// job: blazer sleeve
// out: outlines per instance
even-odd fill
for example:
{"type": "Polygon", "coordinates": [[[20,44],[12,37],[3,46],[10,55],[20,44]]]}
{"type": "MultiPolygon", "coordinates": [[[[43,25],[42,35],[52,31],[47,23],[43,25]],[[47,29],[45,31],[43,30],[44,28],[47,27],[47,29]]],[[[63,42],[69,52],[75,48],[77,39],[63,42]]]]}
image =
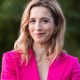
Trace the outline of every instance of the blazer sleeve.
{"type": "Polygon", "coordinates": [[[1,80],[17,80],[16,77],[16,69],[15,64],[13,59],[9,54],[5,53],[4,52],[2,59],[2,65],[1,76],[1,80]]]}
{"type": "Polygon", "coordinates": [[[80,80],[80,65],[78,59],[79,58],[75,58],[73,67],[71,76],[71,80],[80,80]]]}

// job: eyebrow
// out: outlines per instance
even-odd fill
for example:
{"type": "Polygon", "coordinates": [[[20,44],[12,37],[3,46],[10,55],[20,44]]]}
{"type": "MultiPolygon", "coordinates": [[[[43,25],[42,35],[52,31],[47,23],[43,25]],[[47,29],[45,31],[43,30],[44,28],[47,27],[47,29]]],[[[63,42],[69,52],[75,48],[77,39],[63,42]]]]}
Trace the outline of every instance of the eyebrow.
{"type": "MultiPolygon", "coordinates": [[[[42,17],[41,19],[45,19],[49,20],[50,19],[46,17],[42,17]]],[[[32,19],[36,19],[34,18],[29,18],[32,19]]]]}
{"type": "Polygon", "coordinates": [[[50,19],[46,17],[42,17],[41,19],[45,19],[49,20],[50,19]]]}

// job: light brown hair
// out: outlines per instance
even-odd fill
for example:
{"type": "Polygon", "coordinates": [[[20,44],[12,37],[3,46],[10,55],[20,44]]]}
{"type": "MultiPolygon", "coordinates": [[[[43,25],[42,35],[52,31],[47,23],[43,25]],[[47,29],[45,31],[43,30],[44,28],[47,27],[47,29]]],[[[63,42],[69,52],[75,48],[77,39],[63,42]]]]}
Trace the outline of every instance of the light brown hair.
{"type": "Polygon", "coordinates": [[[20,51],[22,51],[22,56],[21,54],[22,60],[24,60],[28,61],[29,59],[29,57],[28,52],[30,48],[31,48],[33,44],[33,40],[30,35],[28,29],[28,25],[30,13],[30,10],[34,7],[42,6],[48,8],[49,9],[51,13],[53,18],[54,18],[54,22],[56,26],[55,27],[51,41],[51,44],[48,51],[48,56],[50,56],[54,59],[60,54],[63,48],[64,39],[65,27],[65,19],[63,13],[59,4],[56,0],[33,0],[29,2],[27,6],[26,6],[24,11],[23,14],[21,22],[20,33],[19,37],[15,43],[14,45],[14,49],[16,49],[20,51]]]}

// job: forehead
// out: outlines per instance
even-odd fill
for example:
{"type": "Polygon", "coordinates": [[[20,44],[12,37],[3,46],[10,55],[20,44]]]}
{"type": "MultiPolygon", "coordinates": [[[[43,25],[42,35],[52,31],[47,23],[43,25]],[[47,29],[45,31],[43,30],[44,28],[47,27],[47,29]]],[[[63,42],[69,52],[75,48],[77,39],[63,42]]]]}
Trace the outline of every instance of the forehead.
{"type": "Polygon", "coordinates": [[[30,18],[31,18],[44,17],[50,18],[51,16],[52,18],[52,15],[49,9],[45,7],[39,6],[37,7],[33,7],[30,11],[30,18]]]}

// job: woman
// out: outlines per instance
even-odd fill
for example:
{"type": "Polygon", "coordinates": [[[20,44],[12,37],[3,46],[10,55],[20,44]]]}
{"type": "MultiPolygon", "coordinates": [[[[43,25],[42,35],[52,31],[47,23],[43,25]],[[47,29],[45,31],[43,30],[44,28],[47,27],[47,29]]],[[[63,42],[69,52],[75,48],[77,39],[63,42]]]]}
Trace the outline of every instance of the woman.
{"type": "Polygon", "coordinates": [[[25,9],[22,17],[20,31],[20,35],[16,42],[15,41],[14,50],[7,52],[3,54],[2,67],[1,80],[80,80],[80,65],[77,58],[70,55],[63,51],[63,47],[65,28],[65,19],[63,15],[63,13],[60,7],[60,6],[56,0],[33,0],[29,2],[25,9]]]}

